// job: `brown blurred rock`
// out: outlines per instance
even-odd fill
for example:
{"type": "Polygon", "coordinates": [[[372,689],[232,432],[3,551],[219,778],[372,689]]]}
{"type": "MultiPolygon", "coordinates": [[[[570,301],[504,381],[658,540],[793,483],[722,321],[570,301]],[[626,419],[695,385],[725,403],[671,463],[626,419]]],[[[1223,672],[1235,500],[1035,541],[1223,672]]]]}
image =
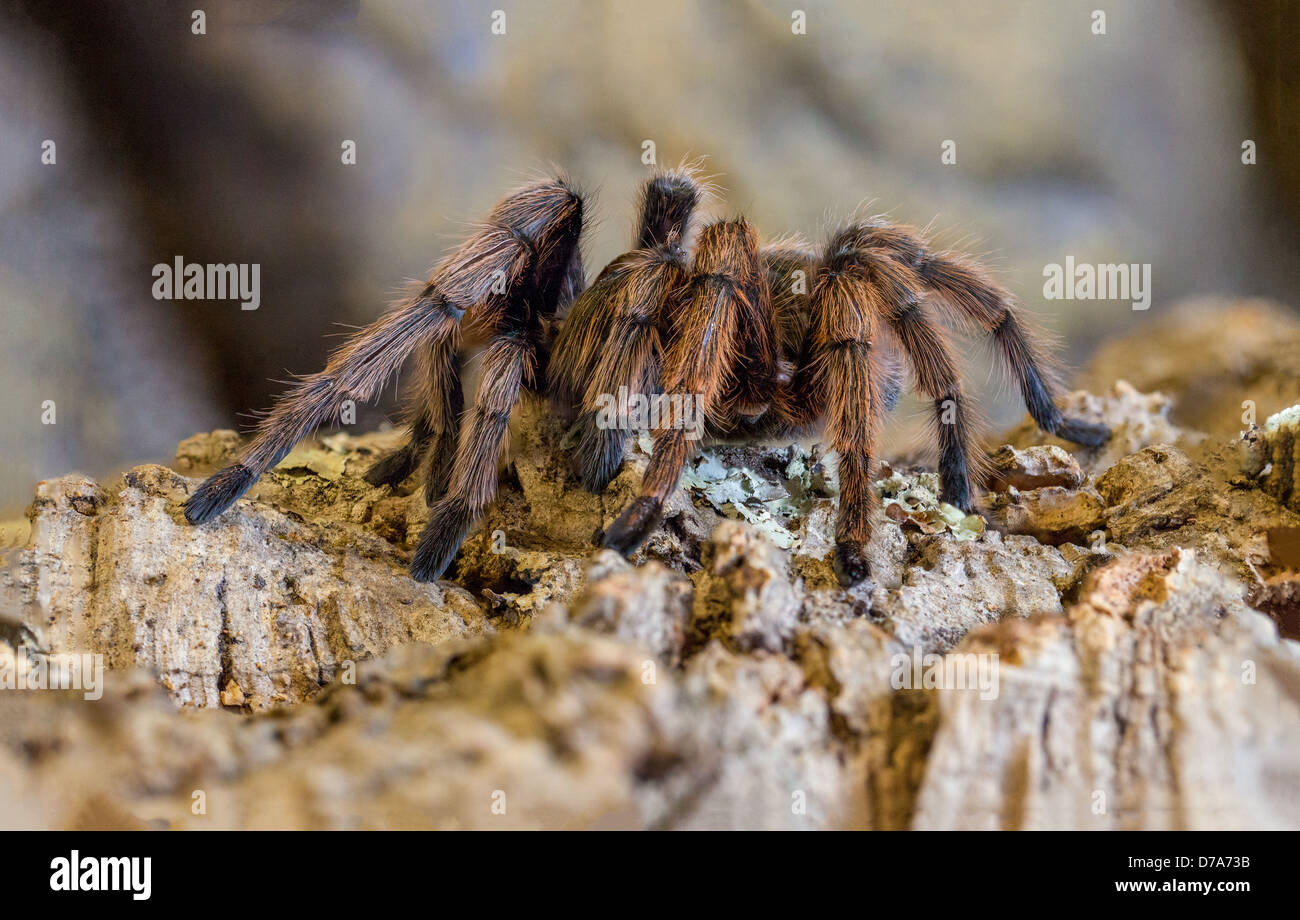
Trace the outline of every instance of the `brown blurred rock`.
{"type": "Polygon", "coordinates": [[[1026,534],[1045,544],[1058,545],[1065,543],[1084,545],[1091,542],[1091,535],[1103,526],[1106,504],[1094,490],[1074,490],[1059,486],[1054,486],[1025,492],[1018,491],[996,496],[990,508],[993,526],[1007,534],[1026,534]]]}
{"type": "Polygon", "coordinates": [[[608,633],[643,646],[653,654],[662,656],[671,663],[679,661],[685,645],[690,618],[691,586],[688,579],[655,561],[635,568],[613,550],[601,550],[593,558],[586,571],[584,586],[573,602],[568,619],[576,625],[599,632],[608,633]]]}
{"type": "Polygon", "coordinates": [[[1063,592],[1067,594],[1086,570],[1088,552],[1068,560],[1059,548],[1041,543],[1029,536],[1003,535],[991,530],[978,541],[959,541],[945,535],[921,537],[910,548],[903,582],[896,588],[877,588],[870,597],[869,615],[905,645],[922,647],[927,651],[945,651],[959,643],[969,630],[1004,619],[1061,612],[1063,592]]]}
{"type": "MultiPolygon", "coordinates": [[[[1249,427],[1252,419],[1262,419],[1300,401],[1300,319],[1283,305],[1267,300],[1208,300],[1187,301],[1148,321],[1131,334],[1102,343],[1076,381],[1077,386],[1097,392],[1122,379],[1144,393],[1159,392],[1169,399],[1168,419],[1177,426],[1225,439],[1249,427]]],[[[1157,438],[1159,442],[1174,443],[1174,437],[1157,438]]]]}
{"type": "Polygon", "coordinates": [[[692,627],[698,642],[716,638],[739,651],[762,649],[779,652],[793,635],[801,607],[801,586],[791,582],[787,555],[742,521],[722,522],[704,547],[701,560],[704,568],[697,580],[692,627]]]}
{"type": "Polygon", "coordinates": [[[1029,490],[1052,486],[1076,488],[1083,482],[1083,474],[1076,460],[1062,448],[1054,445],[1035,446],[1020,451],[1008,444],[990,454],[991,474],[988,487],[997,491],[1005,491],[1010,488],[1029,490]]]}

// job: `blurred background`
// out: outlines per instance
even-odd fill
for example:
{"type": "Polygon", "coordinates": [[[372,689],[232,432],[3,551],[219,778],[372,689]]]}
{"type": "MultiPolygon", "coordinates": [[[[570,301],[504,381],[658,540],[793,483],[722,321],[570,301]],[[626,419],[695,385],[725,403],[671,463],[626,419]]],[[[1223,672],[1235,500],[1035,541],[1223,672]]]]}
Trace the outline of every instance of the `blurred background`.
{"type": "MultiPolygon", "coordinates": [[[[866,201],[986,255],[1006,284],[1064,340],[1067,358],[1077,366],[1095,346],[1194,294],[1267,295],[1296,306],[1300,259],[1299,14],[1296,3],[1169,0],[831,2],[746,0],[628,2],[188,0],[8,2],[0,7],[0,515],[19,513],[37,480],[78,470],[98,476],[137,462],[170,460],[176,441],[209,428],[247,426],[290,374],[318,370],[342,323],[365,324],[521,177],[555,162],[595,196],[599,221],[585,237],[589,276],[627,245],[645,140],[664,164],[703,154],[723,191],[716,213],[744,211],[769,238],[796,231],[813,237],[866,201]],[[1151,310],[1135,313],[1128,301],[1045,301],[1042,267],[1066,260],[1152,264],[1151,310]],[[151,268],[180,256],[193,263],[260,263],[261,308],[243,312],[236,301],[155,301],[151,268]],[[1255,141],[1257,164],[1242,164],[1242,142],[1255,141]],[[207,34],[193,34],[193,9],[203,9],[207,34]],[[341,162],[345,140],[356,141],[356,164],[341,162]],[[955,141],[956,164],[941,163],[944,141],[955,141]],[[43,141],[55,140],[55,163],[42,163],[43,141]],[[56,405],[56,424],[41,424],[46,400],[56,405]],[[806,34],[792,30],[794,9],[805,12],[806,34]]],[[[1024,407],[984,386],[984,407],[999,424],[1019,418],[1024,407]]],[[[358,431],[377,425],[394,406],[388,401],[358,415],[358,431]]],[[[967,359],[977,388],[989,378],[982,352],[967,359]]]]}

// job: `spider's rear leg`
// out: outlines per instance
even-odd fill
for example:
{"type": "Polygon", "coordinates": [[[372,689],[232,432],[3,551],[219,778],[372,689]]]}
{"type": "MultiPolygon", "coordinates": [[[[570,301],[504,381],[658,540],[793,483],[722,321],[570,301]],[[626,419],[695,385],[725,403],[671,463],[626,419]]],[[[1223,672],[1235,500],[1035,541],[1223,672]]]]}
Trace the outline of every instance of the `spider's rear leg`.
{"type": "Polygon", "coordinates": [[[536,347],[518,332],[509,332],[494,338],[483,354],[482,377],[474,406],[464,419],[446,493],[430,505],[430,516],[422,532],[410,566],[411,575],[418,581],[433,581],[441,577],[460,548],[470,529],[496,495],[498,483],[498,465],[512,412],[518,400],[521,386],[531,378],[536,360],[536,347]]]}
{"type": "Polygon", "coordinates": [[[914,231],[901,226],[879,224],[869,229],[873,244],[888,249],[903,263],[914,269],[925,289],[934,294],[937,301],[960,320],[974,325],[992,337],[1002,360],[1016,380],[1029,413],[1042,430],[1085,446],[1097,446],[1106,442],[1112,433],[1106,425],[1064,416],[1055,402],[1060,387],[1058,377],[1042,334],[1034,328],[1008,291],[997,285],[979,265],[965,257],[928,252],[924,242],[914,231]]]}
{"type": "Polygon", "coordinates": [[[1029,413],[1043,431],[1084,446],[1095,447],[1107,443],[1112,433],[1107,425],[1064,415],[1056,404],[1055,394],[1058,389],[1054,374],[1046,369],[1045,360],[1033,334],[1025,330],[1023,322],[1009,306],[991,331],[1001,353],[1017,380],[1029,413]]]}
{"type": "Polygon", "coordinates": [[[872,458],[880,424],[881,379],[873,349],[880,309],[879,294],[867,281],[865,268],[851,263],[841,265],[843,257],[832,244],[826,269],[821,271],[812,294],[812,381],[825,422],[824,443],[838,454],[840,499],[836,530],[835,568],[842,585],[856,584],[871,575],[866,548],[872,532],[871,516],[878,502],[871,479],[872,458]]]}
{"type": "MultiPolygon", "coordinates": [[[[684,398],[671,404],[685,407],[685,397],[691,398],[696,420],[716,415],[725,387],[742,352],[738,338],[738,324],[750,309],[748,300],[761,271],[754,231],[744,220],[713,223],[701,232],[690,293],[673,321],[664,359],[665,394],[684,398]]],[[[618,517],[605,534],[603,545],[628,556],[637,549],[659,522],[664,502],[676,487],[699,432],[674,407],[666,424],[656,430],[653,453],[642,483],[640,495],[618,517]]]]}
{"type": "Polygon", "coordinates": [[[933,401],[934,428],[939,444],[940,493],[945,501],[969,513],[975,506],[975,483],[984,481],[984,454],[976,442],[977,425],[971,421],[972,410],[962,389],[953,359],[944,334],[925,314],[917,300],[907,300],[886,317],[892,331],[902,344],[903,352],[912,368],[918,389],[933,401]]]}
{"type": "MultiPolygon", "coordinates": [[[[943,500],[968,512],[974,508],[973,482],[983,479],[983,454],[974,441],[975,430],[947,336],[925,313],[921,300],[921,282],[914,272],[886,249],[871,246],[872,227],[854,226],[840,232],[830,243],[828,265],[847,269],[852,265],[869,290],[868,301],[887,325],[912,372],[916,388],[933,401],[935,432],[940,447],[939,470],[943,500]]],[[[886,376],[880,397],[886,399],[890,382],[886,376]]]]}
{"type": "MultiPolygon", "coordinates": [[[[370,400],[421,343],[445,341],[453,335],[468,310],[476,323],[490,328],[544,262],[552,272],[557,254],[563,257],[563,270],[570,268],[582,222],[582,200],[565,181],[557,180],[530,185],[502,199],[489,215],[483,227],[440,263],[429,282],[420,293],[353,336],[332,355],[323,372],[306,377],[279,399],[235,464],[216,473],[197,488],[184,506],[189,523],[203,523],[229,508],[265,471],[280,461],[296,443],[334,415],[344,399],[370,400]]],[[[551,308],[567,275],[556,272],[551,308]]]]}
{"type": "Polygon", "coordinates": [[[456,450],[463,399],[457,338],[453,336],[426,349],[418,356],[417,385],[409,397],[410,437],[407,443],[379,459],[364,475],[371,485],[397,485],[422,466],[426,502],[430,504],[446,491],[450,475],[451,462],[456,450]]]}

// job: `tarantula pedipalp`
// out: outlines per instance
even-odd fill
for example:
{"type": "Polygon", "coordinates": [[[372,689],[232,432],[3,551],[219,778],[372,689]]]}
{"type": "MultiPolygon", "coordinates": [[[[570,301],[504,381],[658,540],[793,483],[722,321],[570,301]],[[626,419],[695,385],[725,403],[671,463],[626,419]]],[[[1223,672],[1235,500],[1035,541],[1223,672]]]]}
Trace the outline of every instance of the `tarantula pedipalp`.
{"type": "MultiPolygon", "coordinates": [[[[186,518],[197,524],[219,514],[347,398],[369,399],[417,348],[420,381],[407,406],[410,442],[377,462],[366,475],[373,484],[396,484],[422,466],[430,515],[410,565],[415,579],[439,578],[494,495],[507,422],[522,390],[548,391],[554,408],[579,426],[576,466],[586,488],[602,491],[621,467],[629,430],[599,423],[598,406],[611,394],[689,396],[717,439],[774,440],[822,432],[826,445],[839,455],[840,501],[835,562],[843,583],[858,582],[870,572],[866,551],[875,501],[870,472],[880,420],[898,397],[903,362],[910,367],[915,388],[933,401],[944,499],[970,511],[983,460],[946,335],[926,309],[932,303],[990,334],[1040,428],[1081,444],[1101,444],[1110,434],[1104,426],[1063,417],[1053,398],[1057,387],[1045,354],[1009,294],[966,258],[929,251],[916,231],[879,220],[852,224],[834,234],[820,255],[799,242],[760,248],[753,228],[742,218],[709,223],[688,252],[693,219],[705,190],[689,169],[659,171],[644,187],[634,249],[614,259],[584,291],[580,245],[582,198],[562,179],[529,186],[501,200],[482,229],[439,265],[422,292],[346,342],[321,373],[305,378],[275,405],[236,464],[204,481],[185,505],[186,518]],[[470,340],[486,344],[481,381],[472,411],[461,414],[460,351],[470,340]],[[571,305],[552,344],[545,338],[549,322],[571,305]]],[[[638,497],[608,528],[603,544],[630,555],[654,529],[694,447],[690,426],[673,409],[654,431],[654,451],[638,497]]]]}

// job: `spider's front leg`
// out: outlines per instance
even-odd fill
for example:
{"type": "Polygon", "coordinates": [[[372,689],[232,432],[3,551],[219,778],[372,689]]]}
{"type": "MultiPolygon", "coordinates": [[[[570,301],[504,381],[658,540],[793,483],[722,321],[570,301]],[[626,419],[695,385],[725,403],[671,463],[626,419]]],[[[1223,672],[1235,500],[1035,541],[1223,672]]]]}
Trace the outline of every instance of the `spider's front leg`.
{"type": "MultiPolygon", "coordinates": [[[[408,398],[405,414],[410,430],[408,441],[375,462],[365,474],[365,478],[371,485],[397,485],[421,467],[426,504],[431,505],[446,492],[449,484],[453,459],[457,450],[460,422],[464,407],[458,328],[451,337],[435,342],[417,354],[416,385],[408,398]]],[[[555,312],[560,312],[573,303],[584,290],[585,274],[582,258],[576,251],[561,282],[555,312]]]]}
{"type": "Polygon", "coordinates": [[[324,371],[304,378],[276,402],[235,464],[222,469],[201,483],[186,502],[183,510],[190,524],[201,524],[221,514],[251,487],[263,473],[284,458],[297,442],[336,415],[344,399],[370,400],[420,342],[450,338],[467,307],[464,300],[447,294],[432,280],[419,295],[357,334],[332,355],[324,371]]]}
{"type": "Polygon", "coordinates": [[[659,522],[664,502],[677,486],[685,464],[701,431],[690,428],[690,422],[677,409],[692,404],[696,421],[717,416],[725,386],[737,372],[737,363],[744,354],[738,328],[743,318],[754,313],[753,296],[766,296],[767,290],[753,229],[744,219],[714,223],[701,231],[689,296],[671,320],[670,339],[664,358],[664,392],[676,398],[669,403],[674,407],[664,425],[655,431],[653,454],[642,483],[640,495],[620,515],[605,533],[604,546],[630,556],[659,522]]]}
{"type": "Polygon", "coordinates": [[[572,289],[575,262],[582,260],[578,247],[581,219],[547,228],[548,239],[530,241],[535,256],[531,270],[521,281],[494,320],[495,331],[483,355],[481,377],[473,408],[463,419],[446,493],[430,504],[430,517],[420,536],[410,567],[414,579],[432,582],[443,575],[474,525],[498,493],[498,466],[505,444],[509,421],[523,387],[539,389],[545,322],[553,317],[560,302],[572,289]]]}
{"type": "Polygon", "coordinates": [[[556,339],[549,368],[552,401],[562,416],[578,420],[577,470],[586,489],[601,492],[621,468],[629,432],[623,428],[600,424],[601,413],[611,400],[653,395],[660,389],[661,317],[672,311],[689,279],[689,260],[682,247],[692,215],[705,192],[690,169],[661,170],[645,182],[634,249],[614,259],[574,305],[556,339]]]}
{"type": "Polygon", "coordinates": [[[822,408],[825,445],[837,453],[840,496],[836,529],[835,570],[842,584],[849,586],[869,577],[870,565],[866,548],[872,532],[871,517],[877,503],[871,475],[872,458],[879,429],[883,399],[881,374],[873,350],[877,336],[878,294],[869,282],[867,269],[858,263],[839,264],[833,247],[811,293],[812,317],[810,332],[812,359],[805,372],[814,393],[813,403],[822,408]]]}

